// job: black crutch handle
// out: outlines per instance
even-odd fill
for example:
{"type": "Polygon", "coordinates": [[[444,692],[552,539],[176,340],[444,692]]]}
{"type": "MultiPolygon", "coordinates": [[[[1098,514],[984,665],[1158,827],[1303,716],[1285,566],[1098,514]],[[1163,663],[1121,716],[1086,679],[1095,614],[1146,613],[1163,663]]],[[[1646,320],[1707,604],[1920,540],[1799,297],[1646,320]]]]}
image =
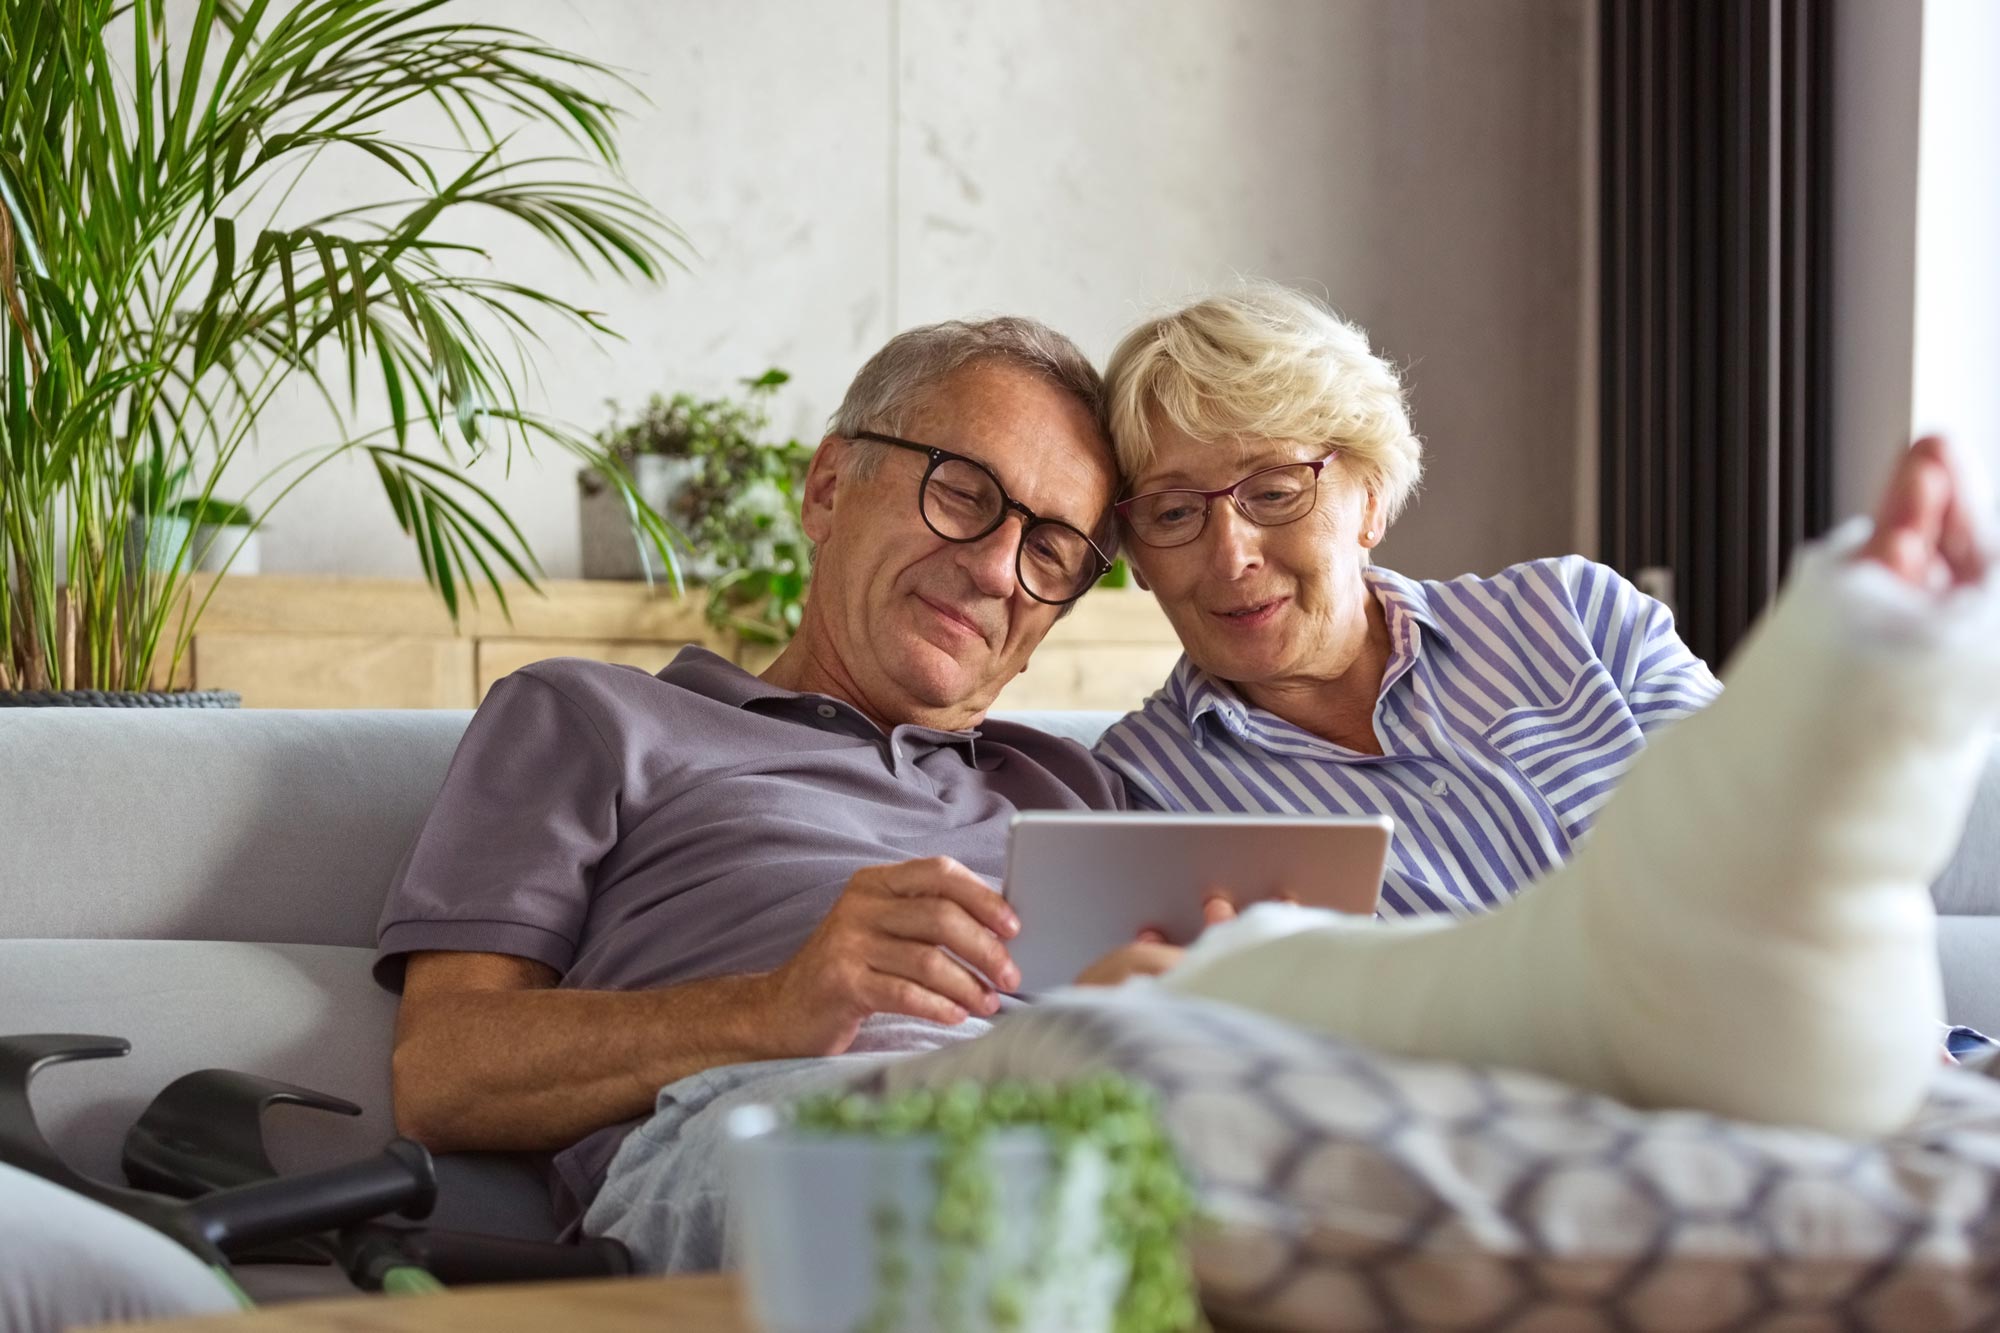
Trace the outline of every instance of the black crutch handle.
{"type": "Polygon", "coordinates": [[[413,1219],[426,1217],[436,1202],[436,1172],[429,1151],[409,1139],[393,1139],[378,1156],[353,1163],[263,1182],[242,1185],[207,1195],[187,1204],[204,1236],[224,1252],[238,1252],[277,1240],[344,1227],[394,1211],[413,1219]]]}

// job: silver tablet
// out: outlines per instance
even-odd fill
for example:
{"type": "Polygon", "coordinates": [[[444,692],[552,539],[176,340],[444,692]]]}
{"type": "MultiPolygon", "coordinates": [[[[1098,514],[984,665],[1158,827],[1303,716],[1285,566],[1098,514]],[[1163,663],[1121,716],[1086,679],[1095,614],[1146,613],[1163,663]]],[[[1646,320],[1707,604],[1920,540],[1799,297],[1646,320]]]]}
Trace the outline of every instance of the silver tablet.
{"type": "Polygon", "coordinates": [[[1150,927],[1161,931],[1170,943],[1187,944],[1202,930],[1204,898],[1219,888],[1239,905],[1287,895],[1302,903],[1363,915],[1374,912],[1393,827],[1390,817],[1023,812],[1012,820],[1003,892],[1021,920],[1021,932],[1008,946],[1027,993],[1070,983],[1085,967],[1150,927]]]}

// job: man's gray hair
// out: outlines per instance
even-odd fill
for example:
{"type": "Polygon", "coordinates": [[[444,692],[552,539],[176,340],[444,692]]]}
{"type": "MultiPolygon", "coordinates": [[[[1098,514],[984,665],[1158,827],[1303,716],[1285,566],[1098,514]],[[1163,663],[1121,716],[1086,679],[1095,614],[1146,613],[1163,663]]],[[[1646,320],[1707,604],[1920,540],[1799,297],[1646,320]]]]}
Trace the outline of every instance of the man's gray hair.
{"type": "MultiPolygon", "coordinates": [[[[951,320],[910,329],[893,337],[861,368],[829,423],[829,434],[850,439],[863,430],[903,435],[908,417],[942,381],[969,364],[995,362],[1014,366],[1034,374],[1075,399],[1104,432],[1104,381],[1092,363],[1070,339],[1032,318],[1005,316],[976,321],[951,320]]],[[[871,449],[856,461],[864,476],[871,471],[880,451],[871,449]]]]}

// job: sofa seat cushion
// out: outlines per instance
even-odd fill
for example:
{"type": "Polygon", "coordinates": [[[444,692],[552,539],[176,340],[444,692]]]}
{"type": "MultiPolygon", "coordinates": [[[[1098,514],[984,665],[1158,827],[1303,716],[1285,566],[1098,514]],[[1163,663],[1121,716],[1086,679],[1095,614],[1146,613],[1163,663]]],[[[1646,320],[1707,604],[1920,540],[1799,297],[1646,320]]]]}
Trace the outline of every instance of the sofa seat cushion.
{"type": "Polygon", "coordinates": [[[2000,1231],[1993,1224],[2000,1183],[2000,1080],[1942,1067],[1925,1113],[1894,1138],[1868,1143],[1685,1111],[1642,1111],[1526,1073],[1391,1057],[1240,1009],[1137,985],[1084,998],[1059,997],[1003,1020],[988,1037],[890,1067],[883,1077],[891,1089],[969,1078],[1059,1080],[1110,1067],[1153,1087],[1212,1225],[1195,1231],[1195,1261],[1207,1308],[1235,1325],[1301,1329],[1829,1327],[1945,1330],[1985,1326],[2000,1310],[2000,1231]]]}
{"type": "MultiPolygon", "coordinates": [[[[284,1171],[307,1170],[373,1154],[394,1134],[388,1078],[396,999],[373,984],[370,950],[340,946],[121,940],[0,940],[0,1033],[66,1032],[124,1037],[133,1047],[125,1058],[76,1062],[47,1069],[34,1082],[34,1104],[46,1137],[74,1166],[97,1177],[119,1182],[122,1138],[153,1095],[174,1079],[198,1068],[224,1067],[289,1082],[348,1099],[364,1108],[359,1118],[279,1105],[264,1117],[271,1158],[284,1171]]],[[[439,1158],[440,1200],[431,1222],[450,1228],[544,1239],[556,1233],[542,1160],[526,1154],[453,1154],[439,1158]]]]}

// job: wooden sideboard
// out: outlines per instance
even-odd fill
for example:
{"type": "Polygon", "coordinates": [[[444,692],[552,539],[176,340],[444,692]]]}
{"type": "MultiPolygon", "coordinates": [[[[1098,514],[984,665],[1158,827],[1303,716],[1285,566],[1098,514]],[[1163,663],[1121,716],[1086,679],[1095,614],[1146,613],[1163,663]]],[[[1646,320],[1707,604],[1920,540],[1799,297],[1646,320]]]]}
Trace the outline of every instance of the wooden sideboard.
{"type": "MultiPolygon", "coordinates": [[[[556,656],[582,656],[658,670],[687,644],[702,644],[756,671],[769,663],[776,649],[736,641],[705,624],[699,593],[684,597],[638,583],[550,580],[539,594],[523,587],[509,589],[510,619],[489,592],[454,625],[435,594],[418,580],[284,575],[231,575],[215,588],[193,639],[191,680],[197,688],[236,690],[249,708],[472,708],[497,679],[530,662],[556,656]]],[[[1001,708],[1130,708],[1159,686],[1179,655],[1177,640],[1150,595],[1133,589],[1098,589],[1052,630],[1024,673],[999,696],[1001,708]]],[[[197,601],[211,591],[207,576],[196,576],[189,591],[197,601]]]]}

